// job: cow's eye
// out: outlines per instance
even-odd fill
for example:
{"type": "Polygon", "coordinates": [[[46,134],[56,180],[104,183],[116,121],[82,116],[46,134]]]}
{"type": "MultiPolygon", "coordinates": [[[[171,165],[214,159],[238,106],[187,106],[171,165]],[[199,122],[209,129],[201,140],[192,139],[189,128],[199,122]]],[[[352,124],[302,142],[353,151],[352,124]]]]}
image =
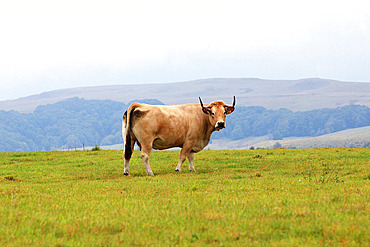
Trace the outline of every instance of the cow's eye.
{"type": "Polygon", "coordinates": [[[211,113],[213,117],[214,115],[216,114],[212,112],[211,113]]]}

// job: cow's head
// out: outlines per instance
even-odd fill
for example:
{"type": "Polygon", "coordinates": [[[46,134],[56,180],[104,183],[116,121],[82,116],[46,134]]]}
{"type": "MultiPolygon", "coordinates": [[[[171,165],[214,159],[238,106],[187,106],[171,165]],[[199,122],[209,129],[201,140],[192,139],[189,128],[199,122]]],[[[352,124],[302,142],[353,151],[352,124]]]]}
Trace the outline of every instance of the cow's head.
{"type": "Polygon", "coordinates": [[[202,101],[200,97],[199,98],[202,109],[202,110],[205,114],[209,115],[209,119],[210,123],[214,126],[215,130],[219,131],[219,130],[224,128],[226,127],[225,120],[226,115],[227,115],[233,112],[235,108],[235,95],[234,97],[232,106],[227,105],[222,101],[216,101],[211,103],[207,106],[204,106],[202,101]]]}

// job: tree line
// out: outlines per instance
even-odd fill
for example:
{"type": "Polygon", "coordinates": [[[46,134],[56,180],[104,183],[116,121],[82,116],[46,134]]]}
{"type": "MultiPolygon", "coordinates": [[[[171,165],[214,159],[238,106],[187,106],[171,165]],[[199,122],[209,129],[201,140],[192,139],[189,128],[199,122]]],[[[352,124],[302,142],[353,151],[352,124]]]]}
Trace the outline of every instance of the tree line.
{"type": "MultiPolygon", "coordinates": [[[[121,124],[123,114],[130,104],[107,100],[87,100],[79,98],[72,98],[53,104],[38,106],[33,113],[21,113],[14,111],[0,111],[0,152],[35,151],[41,150],[46,151],[62,149],[68,149],[85,146],[101,146],[122,143],[121,124]]],[[[291,136],[317,136],[351,128],[370,126],[370,108],[358,105],[351,105],[332,109],[324,109],[302,112],[293,112],[287,109],[269,110],[259,106],[239,107],[232,114],[227,117],[226,128],[213,134],[213,139],[226,138],[233,140],[254,136],[261,136],[268,135],[277,140],[291,136]]],[[[153,99],[138,101],[151,104],[162,104],[159,100],[153,99]]]]}

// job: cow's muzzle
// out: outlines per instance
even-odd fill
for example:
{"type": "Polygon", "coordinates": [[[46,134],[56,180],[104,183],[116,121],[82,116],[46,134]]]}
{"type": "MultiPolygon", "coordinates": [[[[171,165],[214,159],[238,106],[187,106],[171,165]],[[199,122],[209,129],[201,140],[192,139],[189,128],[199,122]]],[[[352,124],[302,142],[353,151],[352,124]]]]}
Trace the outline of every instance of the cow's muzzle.
{"type": "Polygon", "coordinates": [[[225,122],[222,121],[218,121],[216,124],[215,128],[218,130],[225,128],[225,122]]]}

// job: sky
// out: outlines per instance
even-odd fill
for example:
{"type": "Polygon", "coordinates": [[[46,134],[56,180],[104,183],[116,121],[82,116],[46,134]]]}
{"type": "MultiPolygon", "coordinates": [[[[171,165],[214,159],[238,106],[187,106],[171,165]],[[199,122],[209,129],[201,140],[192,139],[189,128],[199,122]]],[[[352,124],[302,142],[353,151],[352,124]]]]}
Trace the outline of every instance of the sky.
{"type": "Polygon", "coordinates": [[[207,78],[247,78],[278,79],[296,79],[317,77],[345,81],[370,82],[370,4],[365,0],[311,0],[307,1],[273,0],[154,0],[104,0],[100,1],[88,0],[65,0],[61,1],[47,0],[13,0],[0,2],[0,100],[13,99],[52,90],[75,87],[109,85],[159,83],[185,81],[207,78]]]}

